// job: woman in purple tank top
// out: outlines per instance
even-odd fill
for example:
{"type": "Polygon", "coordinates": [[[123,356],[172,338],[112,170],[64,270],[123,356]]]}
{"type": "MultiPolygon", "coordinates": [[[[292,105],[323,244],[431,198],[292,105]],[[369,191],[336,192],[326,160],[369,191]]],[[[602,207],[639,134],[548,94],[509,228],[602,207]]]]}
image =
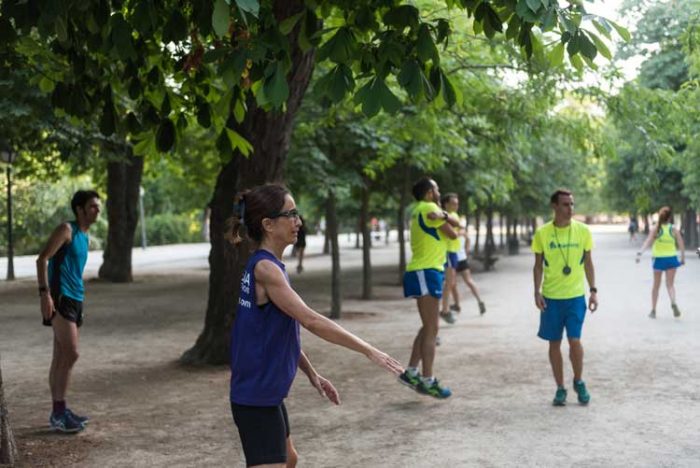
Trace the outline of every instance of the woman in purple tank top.
{"type": "Polygon", "coordinates": [[[239,433],[248,466],[295,466],[298,458],[291,439],[287,414],[284,402],[298,367],[302,370],[319,393],[335,404],[341,403],[338,392],[329,381],[317,373],[300,348],[299,325],[325,340],[363,354],[374,363],[397,375],[404,371],[400,363],[310,308],[291,287],[281,258],[286,247],[295,243],[301,224],[294,200],[286,189],[278,185],[264,185],[238,195],[237,215],[231,218],[229,240],[237,245],[246,236],[256,249],[249,259],[242,277],[236,317],[231,333],[231,385],[230,398],[233,417],[239,433]]]}

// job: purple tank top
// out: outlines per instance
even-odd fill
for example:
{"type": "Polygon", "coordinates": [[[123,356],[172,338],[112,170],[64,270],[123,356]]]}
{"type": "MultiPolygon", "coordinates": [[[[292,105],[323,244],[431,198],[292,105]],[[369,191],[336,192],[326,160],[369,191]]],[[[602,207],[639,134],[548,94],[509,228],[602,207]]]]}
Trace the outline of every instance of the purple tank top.
{"type": "Polygon", "coordinates": [[[231,333],[231,370],[230,401],[236,404],[254,406],[278,406],[287,395],[295,376],[300,355],[300,330],[298,322],[283,312],[272,301],[260,306],[256,302],[254,269],[259,260],[270,260],[279,267],[289,281],[284,265],[271,253],[265,250],[256,250],[249,259],[242,277],[236,316],[231,333]]]}

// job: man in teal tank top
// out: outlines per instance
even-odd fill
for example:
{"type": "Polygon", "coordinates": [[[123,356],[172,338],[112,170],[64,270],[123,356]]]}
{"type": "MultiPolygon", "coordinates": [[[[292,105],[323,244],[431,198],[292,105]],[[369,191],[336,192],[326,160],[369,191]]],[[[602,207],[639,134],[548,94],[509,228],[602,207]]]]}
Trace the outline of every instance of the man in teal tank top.
{"type": "Polygon", "coordinates": [[[83,430],[87,421],[86,417],[76,415],[66,406],[65,397],[71,372],[74,365],[78,358],[78,329],[82,323],[82,307],[84,295],[83,272],[87,260],[89,239],[87,233],[90,227],[98,218],[101,206],[99,196],[95,191],[81,191],[75,193],[71,201],[71,207],[76,219],[71,222],[62,223],[54,230],[37,260],[37,274],[43,324],[53,328],[54,336],[53,356],[49,376],[49,380],[53,403],[53,408],[49,421],[52,429],[63,432],[74,433],[83,430]]]}

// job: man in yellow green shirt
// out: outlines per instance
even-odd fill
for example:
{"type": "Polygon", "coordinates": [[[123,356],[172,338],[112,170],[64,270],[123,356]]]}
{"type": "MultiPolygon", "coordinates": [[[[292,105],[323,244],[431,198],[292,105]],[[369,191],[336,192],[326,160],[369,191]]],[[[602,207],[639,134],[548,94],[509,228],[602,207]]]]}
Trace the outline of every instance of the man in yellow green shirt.
{"type": "Polygon", "coordinates": [[[580,341],[582,328],[587,308],[585,298],[585,279],[588,283],[590,294],[588,308],[593,313],[598,305],[594,268],[591,255],[593,244],[592,237],[588,226],[573,219],[574,201],[573,195],[569,190],[559,189],[551,196],[550,201],[554,214],[554,219],[540,227],[533,237],[532,250],[535,254],[534,276],[535,304],[541,312],[538,336],[543,339],[549,341],[549,358],[557,388],[553,403],[556,407],[565,405],[567,393],[564,384],[561,345],[564,328],[566,330],[570,348],[570,357],[574,374],[573,387],[577,394],[579,403],[588,404],[590,396],[582,379],[583,363],[583,348],[580,341]]]}
{"type": "Polygon", "coordinates": [[[459,220],[451,216],[438,205],[440,198],[439,188],[436,182],[425,176],[413,186],[412,192],[417,202],[412,210],[410,232],[412,258],[407,267],[404,277],[404,296],[416,298],[422,326],[415,337],[409,364],[405,372],[399,376],[399,381],[419,392],[437,398],[448,398],[451,394],[450,388],[440,386],[433,373],[433,364],[435,355],[436,339],[439,326],[439,304],[443,291],[443,273],[446,254],[446,244],[440,236],[440,232],[453,240],[458,236],[453,227],[459,227],[459,220]],[[422,362],[422,376],[418,371],[418,365],[422,362]]]}

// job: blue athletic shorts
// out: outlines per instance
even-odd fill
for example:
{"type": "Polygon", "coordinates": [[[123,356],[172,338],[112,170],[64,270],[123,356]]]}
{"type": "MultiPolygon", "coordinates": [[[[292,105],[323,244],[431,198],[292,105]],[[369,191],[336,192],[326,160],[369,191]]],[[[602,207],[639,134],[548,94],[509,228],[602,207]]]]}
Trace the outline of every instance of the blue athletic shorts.
{"type": "Polygon", "coordinates": [[[653,269],[663,271],[680,267],[681,265],[680,261],[679,261],[677,255],[672,257],[655,257],[653,261],[653,269]]]}
{"type": "Polygon", "coordinates": [[[444,273],[435,269],[425,269],[423,270],[409,271],[405,272],[403,281],[404,291],[404,296],[416,298],[429,295],[439,299],[442,297],[443,287],[444,273]]]}
{"type": "Polygon", "coordinates": [[[562,339],[563,331],[566,327],[567,337],[577,339],[581,337],[582,327],[585,318],[587,307],[584,295],[569,299],[551,299],[545,298],[546,308],[540,315],[540,325],[538,336],[544,340],[553,341],[558,341],[562,339]]]}
{"type": "Polygon", "coordinates": [[[444,264],[445,268],[451,268],[456,269],[458,265],[459,261],[457,252],[447,252],[447,257],[445,265],[444,264]]]}

